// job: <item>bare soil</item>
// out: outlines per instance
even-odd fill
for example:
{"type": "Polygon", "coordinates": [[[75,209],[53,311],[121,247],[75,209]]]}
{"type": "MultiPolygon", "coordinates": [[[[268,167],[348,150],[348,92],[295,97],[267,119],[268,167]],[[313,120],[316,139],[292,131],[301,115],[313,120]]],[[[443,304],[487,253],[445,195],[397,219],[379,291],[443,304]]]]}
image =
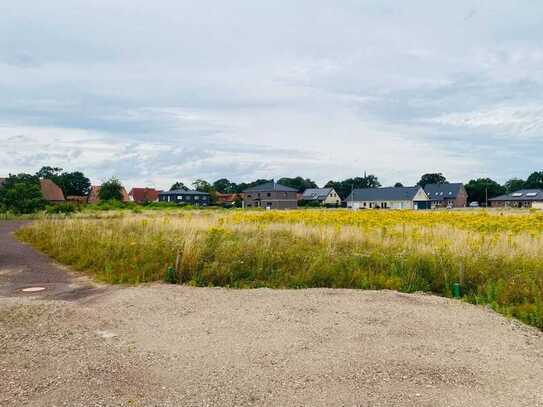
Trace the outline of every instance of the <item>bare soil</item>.
{"type": "Polygon", "coordinates": [[[543,406],[543,337],[539,331],[507,319],[484,308],[429,295],[408,295],[394,292],[320,289],[300,290],[236,290],[151,284],[134,287],[98,287],[84,277],[58,266],[12,239],[9,232],[15,227],[0,223],[0,406],[385,406],[543,406]],[[49,283],[45,291],[25,295],[19,288],[49,283]]]}

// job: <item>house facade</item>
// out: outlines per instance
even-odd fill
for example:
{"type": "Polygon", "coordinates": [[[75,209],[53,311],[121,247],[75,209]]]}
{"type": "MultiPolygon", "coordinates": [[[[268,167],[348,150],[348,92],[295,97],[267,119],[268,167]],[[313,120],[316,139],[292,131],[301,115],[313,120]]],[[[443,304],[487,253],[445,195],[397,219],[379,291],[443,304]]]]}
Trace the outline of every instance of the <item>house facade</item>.
{"type": "Polygon", "coordinates": [[[159,202],[169,202],[178,204],[182,204],[200,206],[208,206],[211,202],[210,196],[208,193],[192,190],[173,190],[171,191],[160,191],[158,198],[159,202]]]}
{"type": "Polygon", "coordinates": [[[139,188],[135,187],[130,190],[129,195],[129,200],[141,204],[151,202],[157,202],[159,197],[159,191],[153,188],[139,188]]]}
{"type": "Polygon", "coordinates": [[[340,206],[341,202],[341,199],[337,193],[333,188],[310,188],[305,190],[301,198],[301,200],[308,202],[315,202],[321,205],[326,206],[340,206]]]}
{"type": "Polygon", "coordinates": [[[298,207],[298,192],[296,189],[285,186],[272,181],[272,182],[267,183],[246,189],[241,195],[243,208],[253,208],[286,209],[294,209],[298,207]]]}
{"type": "Polygon", "coordinates": [[[532,208],[543,209],[543,189],[524,189],[512,193],[503,195],[488,200],[491,207],[502,208],[508,207],[509,208],[532,208]]]}
{"type": "Polygon", "coordinates": [[[430,206],[430,200],[422,187],[385,187],[383,188],[372,188],[356,189],[348,196],[346,200],[348,208],[357,209],[428,209],[430,206]]]}
{"type": "Polygon", "coordinates": [[[467,207],[468,196],[464,186],[462,183],[450,183],[448,184],[427,184],[424,188],[424,190],[430,199],[432,208],[458,208],[467,207]]]}

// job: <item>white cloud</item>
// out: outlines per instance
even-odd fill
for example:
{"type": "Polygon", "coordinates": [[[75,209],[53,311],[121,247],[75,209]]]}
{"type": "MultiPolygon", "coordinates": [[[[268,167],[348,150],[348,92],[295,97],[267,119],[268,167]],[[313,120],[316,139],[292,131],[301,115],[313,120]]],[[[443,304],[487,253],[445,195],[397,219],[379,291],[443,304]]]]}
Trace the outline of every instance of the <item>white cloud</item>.
{"type": "Polygon", "coordinates": [[[434,118],[423,120],[423,122],[463,128],[472,128],[476,129],[487,128],[494,131],[498,131],[499,136],[516,138],[534,137],[540,140],[543,134],[543,105],[533,105],[531,106],[502,106],[485,109],[478,111],[462,113],[453,113],[447,114],[434,118]]]}

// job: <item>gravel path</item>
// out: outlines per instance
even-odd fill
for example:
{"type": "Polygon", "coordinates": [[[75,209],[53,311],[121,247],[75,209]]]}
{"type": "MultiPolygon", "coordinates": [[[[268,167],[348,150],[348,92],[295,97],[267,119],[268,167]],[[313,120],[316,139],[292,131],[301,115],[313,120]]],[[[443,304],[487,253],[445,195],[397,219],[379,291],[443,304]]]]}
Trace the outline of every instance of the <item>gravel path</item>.
{"type": "MultiPolygon", "coordinates": [[[[26,296],[15,293],[0,295],[0,406],[382,406],[543,406],[543,336],[536,330],[508,320],[486,309],[434,296],[368,291],[322,289],[300,290],[235,290],[150,284],[137,287],[107,289],[96,295],[66,298],[26,296]]],[[[0,266],[0,272],[8,266],[4,257],[0,266]]],[[[8,278],[3,274],[2,289],[8,278]]]]}

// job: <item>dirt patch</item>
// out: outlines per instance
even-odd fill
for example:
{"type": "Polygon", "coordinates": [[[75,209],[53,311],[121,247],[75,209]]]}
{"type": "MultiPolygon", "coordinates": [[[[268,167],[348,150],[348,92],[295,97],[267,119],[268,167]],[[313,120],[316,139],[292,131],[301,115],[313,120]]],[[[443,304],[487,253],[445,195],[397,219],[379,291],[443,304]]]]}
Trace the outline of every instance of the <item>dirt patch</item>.
{"type": "Polygon", "coordinates": [[[453,406],[538,406],[543,402],[543,339],[538,331],[508,320],[482,308],[427,295],[415,296],[416,302],[392,292],[314,289],[310,290],[231,290],[154,284],[112,291],[89,302],[41,301],[24,298],[0,298],[1,388],[0,405],[113,405],[162,406],[193,405],[210,406],[259,405],[453,406]]]}

